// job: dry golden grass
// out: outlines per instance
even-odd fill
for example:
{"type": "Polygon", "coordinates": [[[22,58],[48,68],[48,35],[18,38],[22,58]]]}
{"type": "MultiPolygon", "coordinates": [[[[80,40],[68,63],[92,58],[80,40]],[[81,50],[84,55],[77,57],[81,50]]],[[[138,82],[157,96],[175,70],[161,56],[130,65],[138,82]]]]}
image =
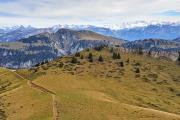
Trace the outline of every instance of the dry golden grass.
{"type": "MultiPolygon", "coordinates": [[[[64,57],[30,70],[20,70],[16,72],[25,78],[32,80],[34,83],[55,93],[56,105],[56,111],[58,108],[60,120],[138,120],[180,120],[180,67],[175,65],[175,63],[169,61],[153,59],[153,58],[132,54],[126,53],[116,50],[116,52],[120,52],[121,56],[121,60],[113,60],[109,48],[104,48],[102,51],[88,50],[79,53],[85,57],[82,59],[78,58],[79,64],[71,64],[71,56],[64,57]],[[90,52],[93,53],[94,62],[90,63],[87,57],[90,52]],[[98,59],[99,55],[103,56],[105,62],[99,62],[98,59]],[[123,61],[125,67],[122,67],[118,64],[123,61]],[[140,69],[140,73],[134,72],[138,68],[140,69]],[[129,57],[130,63],[126,62],[129,57]]],[[[41,92],[37,89],[32,88],[25,83],[23,81],[19,88],[3,98],[11,105],[6,106],[7,118],[17,120],[21,119],[26,120],[49,120],[53,118],[53,108],[52,110],[53,103],[51,94],[41,92]]]]}
{"type": "Polygon", "coordinates": [[[112,41],[113,40],[117,40],[118,42],[118,39],[111,37],[104,36],[100,34],[92,32],[93,31],[79,31],[81,32],[77,32],[77,36],[78,35],[80,39],[85,40],[111,40],[112,41]]]}

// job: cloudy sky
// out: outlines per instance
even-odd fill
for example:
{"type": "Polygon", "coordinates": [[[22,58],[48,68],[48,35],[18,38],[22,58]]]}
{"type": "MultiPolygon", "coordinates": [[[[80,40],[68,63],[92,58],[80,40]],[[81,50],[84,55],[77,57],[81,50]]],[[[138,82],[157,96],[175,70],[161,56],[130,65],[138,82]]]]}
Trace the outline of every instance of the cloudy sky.
{"type": "Polygon", "coordinates": [[[154,20],[161,21],[180,21],[180,0],[0,0],[0,25],[14,25],[18,24],[27,25],[39,26],[43,27],[58,24],[89,24],[93,25],[112,24],[112,25],[116,24],[120,24],[125,22],[142,21],[150,21],[154,20]]]}

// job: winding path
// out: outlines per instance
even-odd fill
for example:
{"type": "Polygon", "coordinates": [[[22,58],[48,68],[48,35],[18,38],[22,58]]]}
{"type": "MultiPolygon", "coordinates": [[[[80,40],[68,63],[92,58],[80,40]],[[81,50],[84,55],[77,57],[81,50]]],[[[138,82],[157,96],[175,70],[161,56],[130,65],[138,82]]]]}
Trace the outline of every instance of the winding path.
{"type": "Polygon", "coordinates": [[[56,96],[54,92],[43,87],[34,83],[31,81],[25,78],[19,74],[15,72],[11,71],[21,78],[25,80],[27,80],[27,84],[32,88],[36,89],[40,91],[48,94],[51,95],[52,99],[52,103],[53,113],[53,119],[51,120],[60,120],[60,118],[59,113],[60,115],[59,103],[56,99],[56,96]]]}
{"type": "MultiPolygon", "coordinates": [[[[53,113],[52,120],[60,120],[60,108],[59,110],[60,105],[56,98],[56,94],[53,91],[49,90],[48,89],[36,84],[29,80],[25,78],[16,72],[14,71],[10,71],[12,72],[21,78],[27,81],[27,83],[30,87],[42,92],[51,95],[52,99],[52,107],[53,111],[52,111],[53,113]]],[[[178,119],[180,119],[180,115],[176,114],[163,111],[157,110],[154,109],[141,107],[133,105],[122,103],[120,103],[126,105],[128,107],[136,108],[141,110],[145,110],[161,114],[162,115],[166,115],[173,118],[178,119]]],[[[2,76],[8,73],[8,72],[1,74],[0,76],[2,76]]],[[[118,102],[115,101],[110,101],[116,103],[118,102]]]]}
{"type": "Polygon", "coordinates": [[[4,72],[6,73],[2,73],[0,76],[0,77],[5,75],[10,72],[4,72]]]}

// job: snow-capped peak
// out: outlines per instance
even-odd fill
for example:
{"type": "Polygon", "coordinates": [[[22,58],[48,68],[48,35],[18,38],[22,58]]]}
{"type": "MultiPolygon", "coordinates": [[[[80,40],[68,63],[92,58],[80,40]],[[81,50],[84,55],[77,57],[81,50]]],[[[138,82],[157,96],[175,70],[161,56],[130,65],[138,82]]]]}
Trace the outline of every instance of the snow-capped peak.
{"type": "Polygon", "coordinates": [[[116,30],[125,29],[139,27],[145,27],[151,25],[180,25],[180,22],[168,22],[154,21],[148,21],[150,22],[142,21],[136,21],[134,22],[127,22],[125,23],[112,25],[108,24],[100,26],[101,27],[107,28],[112,30],[116,30]]]}
{"type": "Polygon", "coordinates": [[[21,26],[19,25],[12,26],[8,25],[2,25],[1,24],[0,29],[7,30],[12,30],[17,29],[21,26]]]}
{"type": "Polygon", "coordinates": [[[53,32],[55,32],[62,28],[73,29],[77,30],[90,28],[91,27],[100,27],[109,29],[113,30],[117,30],[126,29],[138,27],[145,27],[151,25],[180,25],[180,22],[170,22],[154,21],[136,21],[134,22],[129,22],[118,24],[112,24],[96,25],[71,25],[66,24],[64,25],[56,25],[52,27],[53,32]]]}

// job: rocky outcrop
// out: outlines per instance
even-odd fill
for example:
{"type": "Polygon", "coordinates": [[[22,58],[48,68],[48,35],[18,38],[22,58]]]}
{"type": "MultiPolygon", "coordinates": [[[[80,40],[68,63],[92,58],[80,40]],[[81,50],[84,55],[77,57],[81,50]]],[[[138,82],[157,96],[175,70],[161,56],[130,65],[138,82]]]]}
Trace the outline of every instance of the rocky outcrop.
{"type": "Polygon", "coordinates": [[[146,54],[151,54],[152,57],[159,58],[163,58],[170,59],[174,61],[176,61],[178,57],[178,53],[180,50],[180,43],[172,41],[160,39],[146,39],[144,40],[140,40],[129,42],[126,43],[121,46],[124,48],[124,51],[129,52],[136,52],[140,49],[141,50],[146,54]]]}

